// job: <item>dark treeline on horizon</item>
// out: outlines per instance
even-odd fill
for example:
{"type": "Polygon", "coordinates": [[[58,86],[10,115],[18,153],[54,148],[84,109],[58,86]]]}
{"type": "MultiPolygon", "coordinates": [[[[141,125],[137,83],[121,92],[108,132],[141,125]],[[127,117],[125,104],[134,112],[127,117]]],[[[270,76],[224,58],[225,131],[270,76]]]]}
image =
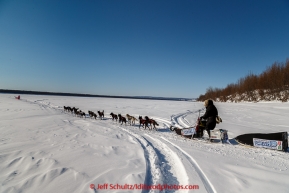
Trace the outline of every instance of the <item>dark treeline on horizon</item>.
{"type": "Polygon", "coordinates": [[[237,95],[239,95],[239,100],[243,100],[242,95],[253,101],[259,100],[255,97],[258,96],[262,100],[267,100],[266,96],[270,95],[271,97],[268,99],[274,99],[281,100],[284,102],[289,99],[288,93],[289,87],[289,59],[287,59],[285,63],[280,63],[276,62],[269,66],[264,72],[259,75],[257,75],[250,73],[246,76],[240,79],[235,83],[228,84],[226,88],[215,88],[209,87],[204,95],[199,95],[198,101],[203,101],[207,99],[212,99],[214,100],[219,99],[219,101],[224,102],[235,97],[237,95]],[[285,91],[282,96],[280,96],[282,91],[285,91]]]}
{"type": "Polygon", "coordinates": [[[140,99],[159,100],[164,100],[183,101],[191,101],[192,99],[187,98],[161,97],[140,96],[121,96],[103,95],[84,94],[78,93],[63,93],[53,92],[35,91],[16,90],[2,89],[0,89],[0,93],[11,94],[22,95],[20,94],[37,95],[41,95],[60,96],[66,96],[85,97],[95,97],[114,98],[119,98],[136,99],[140,99]]]}

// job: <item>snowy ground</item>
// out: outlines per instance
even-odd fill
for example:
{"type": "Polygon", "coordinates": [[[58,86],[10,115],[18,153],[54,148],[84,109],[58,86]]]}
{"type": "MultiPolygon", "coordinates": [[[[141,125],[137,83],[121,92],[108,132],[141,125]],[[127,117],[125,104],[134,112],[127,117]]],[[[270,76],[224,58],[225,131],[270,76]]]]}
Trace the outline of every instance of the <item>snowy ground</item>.
{"type": "MultiPolygon", "coordinates": [[[[194,126],[199,114],[198,110],[203,108],[203,104],[196,102],[186,102],[132,99],[66,97],[27,95],[22,95],[20,100],[16,100],[13,95],[0,94],[0,192],[21,192],[25,193],[38,192],[84,193],[105,192],[161,192],[158,190],[127,190],[133,185],[135,189],[142,185],[161,185],[184,186],[189,185],[195,190],[173,190],[166,187],[162,192],[217,192],[221,193],[230,192],[288,192],[289,186],[288,180],[289,154],[283,152],[258,148],[252,148],[238,145],[231,140],[232,144],[211,143],[195,140],[182,138],[169,130],[171,124],[181,127],[194,126]],[[148,115],[159,122],[158,131],[140,130],[138,121],[134,126],[120,124],[112,121],[109,115],[111,112],[132,115],[136,117],[148,115]],[[95,112],[105,110],[105,120],[76,117],[70,113],[63,112],[63,106],[75,106],[86,112],[90,110],[95,112]],[[95,184],[95,190],[89,188],[91,184],[95,184]],[[122,185],[122,190],[116,185],[122,185]]],[[[270,102],[272,103],[215,103],[223,120],[216,128],[228,129],[230,139],[245,133],[260,132],[264,133],[271,132],[289,131],[289,103],[270,102]]]]}

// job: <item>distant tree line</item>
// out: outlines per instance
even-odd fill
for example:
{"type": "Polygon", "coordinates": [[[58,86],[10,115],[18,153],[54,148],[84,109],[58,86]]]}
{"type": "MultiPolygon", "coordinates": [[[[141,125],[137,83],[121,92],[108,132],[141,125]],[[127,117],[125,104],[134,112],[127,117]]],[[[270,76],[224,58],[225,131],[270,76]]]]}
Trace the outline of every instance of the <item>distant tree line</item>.
{"type": "Polygon", "coordinates": [[[235,83],[228,84],[225,88],[215,88],[209,87],[204,95],[199,95],[198,101],[203,101],[210,98],[216,101],[225,102],[229,101],[232,102],[248,101],[257,102],[261,100],[264,101],[279,100],[285,102],[289,100],[289,59],[287,59],[285,63],[280,63],[276,62],[269,67],[262,73],[260,75],[256,75],[252,73],[250,73],[246,76],[240,79],[235,83]]]}

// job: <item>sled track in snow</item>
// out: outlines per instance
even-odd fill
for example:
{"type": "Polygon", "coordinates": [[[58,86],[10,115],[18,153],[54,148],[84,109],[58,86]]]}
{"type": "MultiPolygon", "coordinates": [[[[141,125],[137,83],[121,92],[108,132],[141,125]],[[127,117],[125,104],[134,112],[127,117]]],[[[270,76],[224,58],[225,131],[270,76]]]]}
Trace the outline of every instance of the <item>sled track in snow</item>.
{"type": "Polygon", "coordinates": [[[200,109],[196,111],[188,111],[184,113],[180,113],[176,115],[172,115],[171,118],[172,123],[176,126],[183,127],[192,127],[196,124],[192,123],[189,123],[189,122],[185,117],[191,114],[199,113],[203,111],[204,109],[205,108],[201,109],[200,109]]]}
{"type": "MultiPolygon", "coordinates": [[[[147,172],[145,182],[151,184],[158,181],[159,184],[175,184],[177,185],[190,184],[188,175],[186,169],[183,164],[178,155],[163,142],[145,133],[143,136],[136,134],[129,130],[121,127],[120,128],[124,131],[133,136],[140,144],[144,150],[145,157],[147,165],[147,172]],[[161,175],[155,175],[156,173],[161,175]]],[[[160,138],[165,141],[169,144],[173,146],[176,150],[182,154],[187,161],[195,170],[205,188],[208,193],[216,193],[216,190],[198,164],[190,155],[181,148],[163,137],[160,138]]],[[[179,192],[176,190],[166,190],[163,192],[179,192]]],[[[189,190],[180,190],[183,192],[189,192],[189,190]]]]}
{"type": "Polygon", "coordinates": [[[175,147],[178,150],[182,152],[182,153],[189,161],[196,170],[204,185],[207,191],[207,192],[212,193],[216,193],[216,191],[214,187],[209,180],[196,161],[186,152],[181,148],[173,143],[169,141],[163,137],[160,137],[164,140],[175,147]]]}
{"type": "MultiPolygon", "coordinates": [[[[146,173],[145,180],[144,184],[150,185],[167,184],[179,185],[184,184],[188,184],[188,179],[186,171],[181,161],[177,156],[167,145],[160,141],[146,134],[143,136],[136,134],[129,130],[121,127],[118,127],[130,135],[134,137],[142,147],[144,151],[144,155],[146,162],[146,173]]],[[[176,192],[179,190],[173,190],[165,189],[159,192],[176,192]]],[[[148,190],[144,190],[141,192],[151,192],[148,190]]],[[[188,190],[184,190],[181,192],[188,192],[188,190]]]]}
{"type": "Polygon", "coordinates": [[[193,127],[193,125],[192,125],[184,118],[189,114],[191,113],[182,113],[177,115],[172,115],[171,119],[173,123],[173,125],[177,126],[178,127],[193,127]]]}
{"type": "Polygon", "coordinates": [[[177,184],[175,185],[182,184],[188,184],[188,176],[185,168],[182,162],[176,153],[171,150],[167,145],[159,140],[154,138],[147,134],[144,134],[143,138],[151,145],[160,156],[158,157],[159,159],[159,163],[161,163],[162,167],[162,171],[165,175],[164,180],[165,184],[177,184]],[[171,169],[173,174],[174,175],[170,175],[172,174],[167,172],[171,169]],[[152,140],[150,142],[148,138],[152,140]]]}

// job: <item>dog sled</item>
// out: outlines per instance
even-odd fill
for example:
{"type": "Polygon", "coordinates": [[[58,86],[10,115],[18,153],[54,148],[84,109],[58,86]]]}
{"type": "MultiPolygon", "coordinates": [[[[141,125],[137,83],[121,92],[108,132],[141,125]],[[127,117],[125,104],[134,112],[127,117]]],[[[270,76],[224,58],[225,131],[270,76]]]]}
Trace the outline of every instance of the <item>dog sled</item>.
{"type": "Polygon", "coordinates": [[[175,133],[182,136],[186,138],[202,138],[203,136],[204,128],[205,130],[206,121],[201,121],[203,120],[198,119],[197,125],[193,127],[185,128],[180,128],[173,126],[170,127],[171,132],[172,131],[175,131],[175,133]]]}
{"type": "MultiPolygon", "coordinates": [[[[182,136],[183,137],[191,139],[199,139],[203,140],[204,138],[204,132],[206,124],[206,121],[202,120],[201,120],[198,118],[196,126],[187,128],[180,128],[173,126],[169,127],[171,131],[175,131],[175,133],[182,136]]],[[[220,140],[220,142],[225,143],[229,143],[228,136],[228,131],[223,129],[216,129],[210,131],[210,138],[206,139],[210,141],[215,140],[220,140]]]]}

